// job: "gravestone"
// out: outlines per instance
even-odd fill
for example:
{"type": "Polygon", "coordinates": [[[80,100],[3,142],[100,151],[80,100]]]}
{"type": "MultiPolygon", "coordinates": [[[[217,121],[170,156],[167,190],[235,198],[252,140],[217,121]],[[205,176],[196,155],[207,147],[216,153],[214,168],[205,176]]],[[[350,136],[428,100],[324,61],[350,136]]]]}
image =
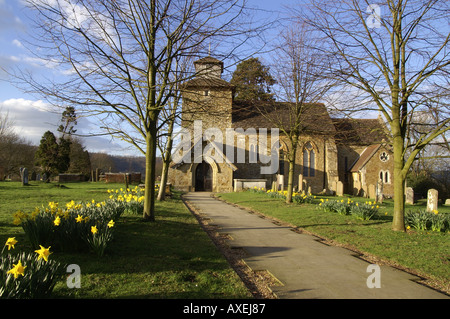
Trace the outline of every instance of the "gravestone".
{"type": "Polygon", "coordinates": [[[438,206],[438,191],[435,189],[430,189],[428,190],[427,199],[427,210],[428,212],[432,212],[433,210],[437,210],[438,206]]]}
{"type": "Polygon", "coordinates": [[[376,186],[372,184],[371,183],[368,187],[368,197],[372,199],[376,199],[377,197],[376,186]]]}
{"type": "Polygon", "coordinates": [[[446,199],[445,204],[446,206],[450,206],[450,199],[446,199]]]}
{"type": "Polygon", "coordinates": [[[343,196],[344,192],[344,187],[342,182],[340,181],[339,180],[336,184],[336,195],[339,196],[343,196]]]}
{"type": "Polygon", "coordinates": [[[412,187],[407,187],[405,193],[405,200],[406,204],[414,205],[414,191],[412,187]]]}
{"type": "Polygon", "coordinates": [[[298,179],[298,189],[299,187],[298,192],[300,193],[306,189],[304,189],[303,178],[303,174],[299,174],[298,179]]]}
{"type": "Polygon", "coordinates": [[[378,203],[382,203],[383,201],[383,182],[380,178],[380,180],[378,180],[376,188],[376,202],[378,203]]]}
{"type": "Polygon", "coordinates": [[[277,180],[278,190],[284,190],[284,175],[278,174],[277,175],[277,180]]]}
{"type": "Polygon", "coordinates": [[[22,185],[28,185],[28,170],[25,166],[24,168],[20,168],[20,176],[21,174],[22,185]]]}

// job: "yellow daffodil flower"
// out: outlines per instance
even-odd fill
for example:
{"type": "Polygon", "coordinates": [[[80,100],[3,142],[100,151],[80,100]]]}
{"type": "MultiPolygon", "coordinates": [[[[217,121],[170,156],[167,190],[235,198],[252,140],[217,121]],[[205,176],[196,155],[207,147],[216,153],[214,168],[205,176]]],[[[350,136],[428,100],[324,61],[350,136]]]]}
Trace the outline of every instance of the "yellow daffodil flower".
{"type": "Polygon", "coordinates": [[[59,226],[61,221],[59,216],[57,216],[54,221],[55,222],[53,222],[55,226],[59,226]]]}
{"type": "Polygon", "coordinates": [[[67,209],[71,209],[73,207],[74,203],[73,199],[71,202],[67,203],[66,202],[66,207],[67,209]]]}
{"type": "Polygon", "coordinates": [[[23,266],[21,263],[21,261],[20,260],[17,264],[13,264],[14,267],[6,273],[9,274],[13,274],[14,276],[14,278],[18,278],[19,274],[20,275],[24,276],[24,271],[27,266],[23,266]]]}
{"type": "Polygon", "coordinates": [[[47,248],[45,248],[41,245],[39,245],[41,249],[34,251],[39,254],[38,260],[42,258],[47,262],[48,260],[48,256],[52,253],[49,250],[51,246],[50,246],[47,248]]]}
{"type": "Polygon", "coordinates": [[[83,221],[83,217],[80,215],[78,215],[75,219],[77,223],[81,223],[83,221]]]}
{"type": "Polygon", "coordinates": [[[91,230],[92,234],[96,234],[98,231],[97,227],[95,226],[91,226],[91,230]]]}
{"type": "Polygon", "coordinates": [[[10,250],[11,246],[14,250],[15,247],[13,246],[17,243],[17,239],[16,241],[15,237],[10,237],[12,238],[8,238],[5,244],[6,245],[8,246],[8,250],[10,250]]]}
{"type": "Polygon", "coordinates": [[[112,228],[114,225],[115,224],[113,220],[110,220],[107,225],[109,228],[112,228]]]}

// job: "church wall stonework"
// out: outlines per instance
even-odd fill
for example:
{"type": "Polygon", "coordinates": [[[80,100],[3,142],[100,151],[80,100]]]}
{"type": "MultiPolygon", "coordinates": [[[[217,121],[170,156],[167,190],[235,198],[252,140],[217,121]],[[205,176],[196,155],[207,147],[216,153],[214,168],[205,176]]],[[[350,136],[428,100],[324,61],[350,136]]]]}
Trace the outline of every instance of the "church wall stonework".
{"type": "MultiPolygon", "coordinates": [[[[289,163],[286,157],[290,144],[286,136],[280,135],[281,150],[278,171],[268,175],[261,173],[261,166],[266,165],[251,156],[257,148],[259,126],[266,128],[270,139],[270,124],[255,119],[234,121],[235,104],[233,100],[233,87],[220,77],[223,67],[220,61],[209,57],[196,62],[198,76],[182,86],[182,126],[188,130],[193,138],[195,134],[194,121],[201,121],[202,137],[207,129],[215,128],[221,136],[213,136],[210,140],[202,139],[202,151],[208,143],[223,142],[221,150],[213,149],[203,160],[210,165],[212,172],[212,192],[230,192],[234,190],[233,179],[251,179],[258,180],[259,186],[265,178],[266,189],[270,189],[278,174],[284,175],[284,189],[288,184],[289,163]],[[227,129],[232,129],[234,134],[232,155],[227,152],[227,129]],[[243,163],[237,160],[241,151],[244,155],[243,163]],[[245,126],[242,134],[238,133],[241,124],[245,126]],[[249,127],[256,130],[253,134],[249,127]],[[222,157],[217,157],[220,152],[222,157]],[[246,143],[240,143],[244,139],[246,143]]],[[[332,122],[323,105],[321,109],[315,110],[323,116],[311,119],[322,124],[324,109],[327,118],[323,124],[324,130],[318,134],[313,135],[303,134],[300,138],[296,154],[293,185],[295,189],[319,193],[323,191],[335,193],[340,185],[339,192],[351,193],[357,181],[360,188],[367,187],[368,183],[376,185],[382,170],[387,171],[391,164],[392,156],[389,163],[380,161],[378,151],[357,174],[365,176],[355,181],[350,170],[353,164],[358,161],[369,142],[357,143],[337,142],[336,135],[337,126],[332,122]],[[304,171],[305,155],[315,160],[308,163],[310,170],[304,171]],[[310,174],[313,167],[314,174],[310,174]]],[[[168,180],[176,189],[187,192],[196,190],[196,169],[200,160],[191,154],[190,163],[172,164],[169,170],[168,180]]],[[[392,192],[392,169],[389,174],[391,183],[385,183],[384,193],[392,192]]],[[[268,140],[268,147],[272,144],[268,140]]],[[[192,140],[192,145],[196,142],[192,140]]]]}

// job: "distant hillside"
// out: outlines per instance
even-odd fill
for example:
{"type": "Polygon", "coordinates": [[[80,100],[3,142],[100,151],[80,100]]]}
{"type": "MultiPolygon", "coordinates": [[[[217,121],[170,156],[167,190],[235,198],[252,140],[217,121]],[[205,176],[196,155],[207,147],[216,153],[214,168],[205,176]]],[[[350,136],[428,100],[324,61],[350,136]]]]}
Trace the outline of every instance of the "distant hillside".
{"type": "MultiPolygon", "coordinates": [[[[141,156],[137,157],[119,156],[102,153],[90,153],[91,166],[94,170],[98,168],[103,172],[110,172],[115,173],[124,172],[140,172],[144,177],[145,173],[145,157],[141,156]]],[[[156,171],[156,177],[160,176],[162,169],[162,162],[161,158],[157,158],[156,171]]]]}

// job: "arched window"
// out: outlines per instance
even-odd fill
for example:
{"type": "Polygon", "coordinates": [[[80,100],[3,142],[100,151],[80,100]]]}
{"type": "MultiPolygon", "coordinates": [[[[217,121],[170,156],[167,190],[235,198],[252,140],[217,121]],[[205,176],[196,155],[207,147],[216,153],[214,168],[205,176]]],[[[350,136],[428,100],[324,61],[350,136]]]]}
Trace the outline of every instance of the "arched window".
{"type": "Polygon", "coordinates": [[[390,183],[390,175],[389,171],[380,171],[379,176],[379,181],[380,179],[383,183],[388,184],[390,183]]]}
{"type": "Polygon", "coordinates": [[[308,177],[306,176],[314,177],[315,175],[315,152],[313,147],[311,143],[309,141],[307,144],[306,142],[303,152],[303,176],[308,177]]]}

